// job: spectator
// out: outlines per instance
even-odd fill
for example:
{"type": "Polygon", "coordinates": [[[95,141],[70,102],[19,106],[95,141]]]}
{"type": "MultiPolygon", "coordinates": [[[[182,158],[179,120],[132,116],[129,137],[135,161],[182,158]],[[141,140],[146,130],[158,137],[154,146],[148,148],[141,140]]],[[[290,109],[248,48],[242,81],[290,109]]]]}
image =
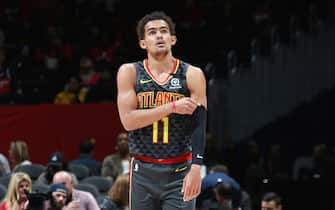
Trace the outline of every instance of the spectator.
{"type": "Polygon", "coordinates": [[[129,172],[129,164],[130,158],[128,146],[128,134],[124,132],[121,132],[117,137],[117,144],[115,148],[116,152],[112,154],[107,156],[103,161],[102,168],[101,172],[102,176],[111,178],[111,179],[115,180],[119,175],[124,174],[129,172]]]}
{"type": "Polygon", "coordinates": [[[274,144],[270,145],[270,148],[268,156],[265,167],[265,171],[268,178],[275,182],[288,180],[288,176],[289,176],[287,172],[288,170],[285,166],[283,159],[286,157],[282,155],[282,149],[280,145],[278,144],[274,144]]]}
{"type": "Polygon", "coordinates": [[[96,201],[92,194],[88,192],[75,189],[74,190],[72,177],[68,172],[64,171],[59,171],[54,175],[53,180],[53,184],[65,184],[67,191],[67,197],[65,209],[78,210],[100,210],[96,201]]]}
{"type": "Polygon", "coordinates": [[[313,147],[313,155],[312,155],[314,162],[313,174],[313,178],[320,178],[323,180],[327,181],[332,182],[333,178],[335,174],[335,160],[333,155],[328,145],[324,144],[318,144],[313,147]]]}
{"type": "MultiPolygon", "coordinates": [[[[62,152],[55,152],[50,155],[49,160],[47,164],[47,168],[46,171],[41,174],[36,181],[36,183],[49,185],[50,184],[52,183],[53,177],[56,172],[64,170],[67,171],[67,164],[64,159],[64,156],[62,152]]],[[[77,185],[78,181],[76,177],[73,173],[71,173],[72,179],[75,185],[76,183],[77,185]]]]}
{"type": "Polygon", "coordinates": [[[263,179],[266,175],[265,171],[263,167],[264,163],[260,148],[257,142],[252,141],[250,142],[249,142],[247,146],[247,150],[246,163],[244,171],[244,175],[243,179],[246,191],[249,192],[252,196],[252,204],[254,208],[258,208],[256,207],[259,206],[259,200],[261,199],[262,189],[262,181],[263,179]]]}
{"type": "Polygon", "coordinates": [[[210,168],[209,171],[208,175],[205,176],[202,181],[202,191],[205,191],[211,188],[213,188],[219,183],[224,182],[222,183],[227,183],[234,187],[234,188],[239,190],[240,188],[240,184],[233,178],[228,175],[228,169],[225,165],[221,164],[217,164],[210,168]]]}
{"type": "Polygon", "coordinates": [[[95,71],[94,66],[92,60],[88,57],[82,57],[80,61],[80,65],[79,76],[82,82],[82,86],[86,88],[88,91],[92,86],[96,85],[96,84],[100,77],[100,73],[95,71]]]}
{"type": "Polygon", "coordinates": [[[49,200],[46,202],[45,207],[44,209],[47,210],[63,210],[61,209],[65,206],[67,197],[67,190],[64,184],[52,184],[50,187],[49,196],[49,200]]]}
{"type": "Polygon", "coordinates": [[[8,160],[4,155],[0,153],[0,176],[2,176],[9,175],[11,172],[9,162],[8,160]]]}
{"type": "Polygon", "coordinates": [[[66,104],[83,103],[85,98],[86,92],[88,92],[83,89],[82,89],[78,78],[74,77],[71,77],[66,85],[65,84],[64,90],[58,93],[57,94],[54,100],[54,103],[57,104],[66,104]]]}
{"type": "Polygon", "coordinates": [[[6,53],[5,49],[0,47],[0,103],[8,103],[8,100],[11,89],[11,83],[12,78],[11,71],[8,66],[7,64],[6,53]]]}
{"type": "Polygon", "coordinates": [[[85,102],[107,102],[116,101],[116,89],[115,78],[113,78],[112,74],[109,70],[105,70],[101,72],[100,77],[95,86],[92,87],[87,93],[85,98],[85,102]]]}
{"type": "Polygon", "coordinates": [[[202,186],[201,193],[197,200],[197,205],[198,209],[206,210],[212,208],[227,209],[231,208],[235,209],[240,208],[244,210],[251,210],[251,202],[249,194],[241,188],[239,183],[233,178],[228,175],[228,168],[222,164],[218,164],[211,167],[208,174],[202,180],[202,186]]]}
{"type": "Polygon", "coordinates": [[[9,157],[11,165],[13,169],[14,172],[16,168],[21,165],[27,165],[31,164],[31,161],[29,159],[29,154],[28,147],[26,142],[21,140],[15,140],[10,143],[9,153],[9,157]]]}
{"type": "Polygon", "coordinates": [[[31,179],[28,174],[21,172],[17,172],[12,175],[9,184],[6,196],[5,197],[0,206],[0,210],[23,210],[27,208],[29,201],[28,202],[27,192],[31,192],[32,188],[32,183],[31,179]]]}
{"type": "Polygon", "coordinates": [[[239,207],[238,200],[240,196],[239,193],[239,191],[232,187],[230,184],[226,183],[219,183],[214,189],[215,198],[217,202],[218,206],[218,209],[227,210],[237,210],[239,207]]]}
{"type": "Polygon", "coordinates": [[[268,209],[275,210],[281,210],[282,208],[282,206],[281,197],[277,194],[273,192],[268,192],[263,195],[261,203],[261,210],[270,210],[268,209]]]}
{"type": "Polygon", "coordinates": [[[111,189],[108,195],[108,197],[103,200],[100,206],[101,210],[124,210],[128,209],[129,201],[129,179],[128,175],[122,175],[118,176],[111,189]]]}
{"type": "Polygon", "coordinates": [[[217,164],[213,166],[209,169],[209,173],[217,173],[221,172],[226,174],[229,175],[229,171],[227,166],[223,164],[217,164]]]}
{"type": "Polygon", "coordinates": [[[68,163],[71,164],[79,164],[87,166],[90,170],[90,175],[100,175],[100,173],[101,163],[96,160],[93,158],[95,145],[95,139],[91,138],[81,142],[79,146],[79,150],[80,154],[78,159],[73,160],[68,163]]]}

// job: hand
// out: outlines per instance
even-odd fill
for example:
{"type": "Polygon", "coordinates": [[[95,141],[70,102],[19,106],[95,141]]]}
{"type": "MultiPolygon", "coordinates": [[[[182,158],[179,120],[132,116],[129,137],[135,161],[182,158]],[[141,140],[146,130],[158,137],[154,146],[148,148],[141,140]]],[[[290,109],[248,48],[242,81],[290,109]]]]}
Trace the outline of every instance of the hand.
{"type": "Polygon", "coordinates": [[[199,195],[201,191],[201,174],[200,172],[201,166],[196,164],[192,164],[191,167],[191,168],[187,175],[184,177],[182,191],[184,194],[183,200],[186,201],[187,201],[191,200],[199,195]]]}
{"type": "Polygon", "coordinates": [[[20,209],[24,209],[23,210],[27,209],[29,204],[29,200],[28,200],[23,204],[23,208],[21,208],[22,206],[21,204],[20,209]]]}
{"type": "Polygon", "coordinates": [[[195,100],[189,97],[185,97],[179,100],[175,101],[175,108],[174,113],[181,114],[186,114],[191,115],[194,111],[197,108],[198,104],[195,100]]]}

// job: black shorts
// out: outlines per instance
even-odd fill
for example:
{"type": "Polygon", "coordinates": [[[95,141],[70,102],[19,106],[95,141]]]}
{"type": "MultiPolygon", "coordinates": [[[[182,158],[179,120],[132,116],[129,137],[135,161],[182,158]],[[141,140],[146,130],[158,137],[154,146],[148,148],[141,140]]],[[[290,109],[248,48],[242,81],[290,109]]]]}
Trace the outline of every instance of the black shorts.
{"type": "Polygon", "coordinates": [[[132,157],[130,172],[130,210],[195,210],[195,198],[188,202],[183,201],[183,194],[181,191],[183,183],[183,180],[190,168],[191,162],[189,161],[176,164],[161,164],[149,163],[133,158],[132,157]]]}

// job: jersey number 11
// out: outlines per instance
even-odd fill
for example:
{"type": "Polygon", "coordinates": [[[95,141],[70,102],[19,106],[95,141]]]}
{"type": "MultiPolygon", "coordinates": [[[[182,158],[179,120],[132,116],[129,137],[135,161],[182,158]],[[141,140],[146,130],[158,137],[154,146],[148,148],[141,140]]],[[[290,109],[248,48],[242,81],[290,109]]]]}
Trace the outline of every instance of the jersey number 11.
{"type": "Polygon", "coordinates": [[[169,118],[167,117],[165,117],[160,120],[153,123],[153,133],[152,140],[153,144],[157,144],[158,142],[158,131],[159,125],[163,124],[162,125],[163,131],[163,144],[168,144],[169,140],[169,118]]]}

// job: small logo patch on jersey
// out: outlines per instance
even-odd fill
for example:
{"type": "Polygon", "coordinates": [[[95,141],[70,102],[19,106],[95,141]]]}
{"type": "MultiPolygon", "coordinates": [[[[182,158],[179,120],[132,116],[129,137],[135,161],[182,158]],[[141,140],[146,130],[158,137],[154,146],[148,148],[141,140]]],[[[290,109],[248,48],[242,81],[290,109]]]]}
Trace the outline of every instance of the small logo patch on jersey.
{"type": "Polygon", "coordinates": [[[151,79],[149,80],[145,80],[141,79],[140,82],[140,84],[144,84],[148,83],[152,81],[151,79]]]}
{"type": "Polygon", "coordinates": [[[134,172],[137,172],[139,168],[138,164],[136,163],[134,166],[134,172]]]}
{"type": "Polygon", "coordinates": [[[201,159],[203,159],[203,156],[202,156],[198,154],[197,153],[196,158],[201,159]]]}
{"type": "Polygon", "coordinates": [[[177,168],[175,170],[176,173],[181,172],[187,169],[187,166],[183,166],[185,167],[177,168]]]}
{"type": "Polygon", "coordinates": [[[170,82],[170,87],[168,88],[173,89],[177,89],[182,88],[180,82],[181,81],[177,78],[172,78],[170,82]]]}

